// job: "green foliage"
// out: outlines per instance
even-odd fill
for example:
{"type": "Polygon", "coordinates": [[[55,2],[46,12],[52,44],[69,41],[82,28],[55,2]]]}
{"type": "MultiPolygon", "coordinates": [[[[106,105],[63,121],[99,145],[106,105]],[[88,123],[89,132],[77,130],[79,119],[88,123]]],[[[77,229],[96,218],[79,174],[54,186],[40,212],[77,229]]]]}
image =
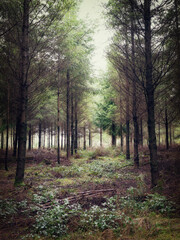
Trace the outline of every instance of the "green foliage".
{"type": "Polygon", "coordinates": [[[27,208],[27,202],[28,201],[24,200],[20,202],[17,202],[13,200],[9,199],[4,199],[6,200],[0,200],[0,217],[4,218],[8,218],[10,216],[17,214],[18,210],[22,210],[21,211],[27,208]]]}
{"type": "Polygon", "coordinates": [[[173,202],[172,201],[168,201],[166,197],[161,195],[157,193],[153,193],[155,194],[150,194],[148,195],[146,200],[144,204],[146,205],[144,206],[147,206],[149,210],[159,212],[163,214],[169,214],[175,211],[175,206],[173,202]]]}
{"type": "Polygon", "coordinates": [[[46,236],[49,235],[53,237],[61,236],[67,233],[68,227],[68,222],[71,217],[77,215],[77,212],[78,214],[80,208],[79,205],[73,205],[69,206],[68,201],[61,205],[56,205],[46,211],[43,211],[38,213],[38,217],[36,219],[36,224],[34,225],[35,229],[35,231],[42,235],[46,236]]]}

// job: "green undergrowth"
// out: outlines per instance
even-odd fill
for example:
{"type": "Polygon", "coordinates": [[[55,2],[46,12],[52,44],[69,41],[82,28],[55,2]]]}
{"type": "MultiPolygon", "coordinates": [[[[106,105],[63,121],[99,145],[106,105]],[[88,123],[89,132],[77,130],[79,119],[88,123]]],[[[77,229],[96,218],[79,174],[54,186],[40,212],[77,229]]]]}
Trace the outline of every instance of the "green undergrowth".
{"type": "MultiPolygon", "coordinates": [[[[179,219],[172,218],[176,208],[175,204],[159,194],[148,194],[145,199],[142,199],[134,196],[130,190],[126,197],[115,196],[110,198],[105,198],[100,205],[90,205],[89,208],[84,209],[80,204],[70,204],[67,199],[63,204],[59,204],[54,198],[54,201],[50,208],[45,210],[41,207],[37,208],[36,220],[31,233],[26,235],[23,239],[86,239],[85,237],[89,236],[89,239],[123,239],[123,237],[128,236],[128,239],[168,239],[180,239],[180,234],[178,230],[179,219]],[[174,235],[178,238],[173,238],[174,235]]],[[[34,202],[43,203],[44,199],[36,198],[34,202]]]]}

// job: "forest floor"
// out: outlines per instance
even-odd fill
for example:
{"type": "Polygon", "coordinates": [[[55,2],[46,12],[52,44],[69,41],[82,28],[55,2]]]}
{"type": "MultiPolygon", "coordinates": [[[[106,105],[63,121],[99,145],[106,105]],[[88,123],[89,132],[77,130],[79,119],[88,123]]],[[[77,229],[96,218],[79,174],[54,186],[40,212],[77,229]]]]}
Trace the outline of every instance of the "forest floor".
{"type": "Polygon", "coordinates": [[[126,160],[124,155],[117,149],[98,149],[86,151],[79,151],[77,155],[68,162],[66,158],[62,154],[60,166],[57,164],[56,155],[56,150],[50,149],[32,150],[27,153],[25,180],[24,184],[20,186],[14,186],[16,163],[15,158],[9,158],[8,167],[10,171],[4,171],[3,158],[4,152],[0,152],[0,217],[1,221],[0,228],[0,240],[28,239],[36,239],[49,240],[53,239],[72,240],[79,240],[83,239],[96,240],[141,240],[145,239],[162,240],[180,239],[180,146],[175,146],[167,151],[162,148],[158,150],[160,176],[160,180],[156,189],[151,190],[150,170],[149,157],[147,149],[143,150],[140,154],[140,168],[134,168],[132,160],[126,160]]]}

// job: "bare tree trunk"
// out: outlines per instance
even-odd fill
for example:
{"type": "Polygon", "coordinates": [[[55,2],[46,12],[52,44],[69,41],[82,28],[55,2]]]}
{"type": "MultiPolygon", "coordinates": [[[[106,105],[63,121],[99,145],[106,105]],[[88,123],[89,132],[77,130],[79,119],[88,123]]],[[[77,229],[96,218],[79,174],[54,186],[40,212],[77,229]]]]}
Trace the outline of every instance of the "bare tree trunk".
{"type": "Polygon", "coordinates": [[[170,146],[172,146],[172,125],[171,123],[169,127],[170,133],[169,132],[170,137],[170,146]]]}
{"type": "Polygon", "coordinates": [[[33,140],[34,136],[33,127],[31,125],[31,149],[33,149],[33,145],[34,141],[33,140]]]}
{"type": "Polygon", "coordinates": [[[66,108],[67,106],[66,113],[66,118],[67,124],[66,129],[67,127],[66,131],[67,129],[67,144],[66,155],[68,160],[70,156],[70,128],[69,113],[69,109],[70,93],[69,95],[70,89],[70,83],[69,68],[67,71],[67,86],[66,99],[67,103],[66,108]]]}
{"type": "Polygon", "coordinates": [[[63,141],[64,133],[63,124],[61,127],[61,150],[63,150],[63,141]]]}
{"type": "Polygon", "coordinates": [[[143,121],[141,117],[140,122],[140,143],[143,148],[143,121]]]}
{"type": "MultiPolygon", "coordinates": [[[[57,141],[58,139],[57,148],[57,161],[59,165],[60,163],[60,93],[59,88],[58,86],[57,101],[58,114],[57,119],[57,141]]],[[[59,79],[59,68],[58,70],[58,81],[59,79]]]]}
{"type": "Polygon", "coordinates": [[[83,133],[84,131],[84,136],[83,149],[86,150],[86,126],[84,124],[83,133]]]}
{"type": "Polygon", "coordinates": [[[7,117],[6,122],[7,120],[6,125],[6,146],[5,159],[5,163],[4,161],[5,165],[5,170],[8,171],[8,163],[7,165],[8,157],[8,153],[9,137],[9,100],[10,96],[9,89],[9,82],[8,80],[7,93],[7,117]]]}
{"type": "Polygon", "coordinates": [[[139,129],[137,115],[137,99],[136,94],[137,96],[136,90],[137,86],[136,85],[135,65],[135,54],[134,37],[134,16],[133,18],[134,11],[134,7],[133,0],[131,6],[132,11],[131,24],[131,34],[132,52],[132,56],[133,74],[132,78],[133,84],[133,95],[132,99],[133,111],[133,115],[134,133],[134,163],[136,167],[139,167],[139,152],[138,148],[139,142],[139,129]]]}
{"type": "Polygon", "coordinates": [[[26,154],[26,147],[27,127],[27,121],[26,117],[27,109],[27,95],[28,90],[27,81],[28,72],[29,56],[29,4],[30,0],[24,0],[23,7],[23,17],[22,32],[21,53],[21,61],[22,59],[21,66],[21,71],[20,94],[21,98],[20,109],[20,125],[19,129],[18,150],[18,156],[16,174],[15,183],[17,184],[21,183],[24,179],[25,162],[26,154]]]}
{"type": "Polygon", "coordinates": [[[100,147],[104,146],[102,144],[102,128],[100,128],[100,147]]]}
{"type": "Polygon", "coordinates": [[[148,119],[148,125],[149,145],[150,155],[151,175],[151,181],[152,187],[156,186],[158,182],[159,176],[158,164],[157,149],[156,141],[155,126],[154,105],[154,90],[152,76],[152,60],[151,39],[151,14],[150,10],[151,6],[151,0],[144,0],[144,13],[145,33],[145,52],[146,60],[145,58],[146,70],[146,99],[147,103],[148,119]]]}
{"type": "Polygon", "coordinates": [[[31,131],[31,123],[29,126],[29,132],[28,136],[29,134],[29,139],[28,144],[29,142],[28,149],[29,150],[31,150],[31,134],[32,136],[31,131]]]}
{"type": "Polygon", "coordinates": [[[75,140],[74,145],[75,153],[77,153],[78,143],[78,126],[77,111],[77,97],[75,94],[75,140]]]}
{"type": "Polygon", "coordinates": [[[51,130],[49,126],[48,131],[48,148],[51,148],[51,130]]]}
{"type": "MultiPolygon", "coordinates": [[[[130,134],[130,130],[129,123],[130,125],[129,109],[129,88],[130,90],[129,84],[129,80],[126,72],[126,158],[127,160],[130,159],[130,140],[129,142],[130,134]]],[[[126,44],[126,58],[128,58],[127,55],[128,57],[127,45],[127,41],[126,44]]],[[[129,59],[126,59],[126,65],[128,60],[129,59]]],[[[126,30],[126,35],[127,33],[127,28],[126,30]]]]}
{"type": "Polygon", "coordinates": [[[6,171],[8,171],[8,163],[7,165],[8,157],[8,151],[9,137],[9,121],[7,117],[6,135],[6,147],[5,158],[4,163],[5,165],[4,166],[6,171]]]}
{"type": "Polygon", "coordinates": [[[114,122],[112,122],[112,146],[115,147],[116,145],[116,127],[114,122]]]}
{"type": "Polygon", "coordinates": [[[74,153],[74,108],[73,97],[73,93],[71,88],[71,155],[75,154],[74,153]]]}
{"type": "Polygon", "coordinates": [[[39,121],[39,148],[41,148],[41,140],[42,130],[42,126],[40,118],[39,121]]]}
{"type": "Polygon", "coordinates": [[[91,127],[89,125],[89,148],[92,147],[92,138],[91,131],[91,127]]]}
{"type": "Polygon", "coordinates": [[[4,131],[2,129],[1,136],[1,149],[3,149],[4,145],[4,131]]]}
{"type": "Polygon", "coordinates": [[[53,124],[51,124],[51,149],[53,146],[53,124]]]}
{"type": "Polygon", "coordinates": [[[165,124],[166,138],[166,148],[168,151],[169,147],[169,140],[168,127],[169,129],[168,125],[170,125],[168,123],[168,119],[167,106],[165,102],[165,124]]]}

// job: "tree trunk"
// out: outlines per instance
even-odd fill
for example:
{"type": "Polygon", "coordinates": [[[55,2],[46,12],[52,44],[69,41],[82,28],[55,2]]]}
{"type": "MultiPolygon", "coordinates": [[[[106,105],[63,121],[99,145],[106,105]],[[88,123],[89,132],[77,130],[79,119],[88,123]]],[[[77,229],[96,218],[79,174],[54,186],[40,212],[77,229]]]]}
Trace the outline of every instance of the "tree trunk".
{"type": "MultiPolygon", "coordinates": [[[[57,141],[58,139],[57,144],[57,161],[59,165],[60,163],[60,93],[59,88],[58,86],[57,101],[57,106],[58,110],[57,113],[58,111],[57,122],[57,141]]],[[[59,79],[59,68],[58,70],[58,81],[59,79]]]]}
{"type": "Polygon", "coordinates": [[[172,146],[172,125],[170,123],[169,131],[170,129],[170,134],[169,132],[170,138],[170,146],[172,146]]]}
{"type": "Polygon", "coordinates": [[[53,146],[53,124],[51,124],[51,131],[50,129],[51,133],[51,149],[53,146]]]}
{"type": "Polygon", "coordinates": [[[120,131],[121,145],[121,151],[123,151],[123,128],[121,123],[120,126],[120,131]]]}
{"type": "Polygon", "coordinates": [[[1,136],[1,149],[3,149],[4,145],[4,131],[2,129],[1,136]]]}
{"type": "Polygon", "coordinates": [[[92,147],[92,139],[91,132],[91,128],[89,126],[89,148],[92,147]]]}
{"type": "Polygon", "coordinates": [[[169,129],[168,124],[169,126],[168,121],[168,115],[167,110],[167,106],[165,103],[165,125],[166,139],[166,148],[168,151],[169,147],[169,140],[168,127],[169,129]]]}
{"type": "Polygon", "coordinates": [[[39,121],[39,148],[41,148],[41,140],[42,130],[42,126],[40,118],[39,121]]]}
{"type": "Polygon", "coordinates": [[[48,148],[51,148],[51,130],[49,126],[48,131],[48,148]]]}
{"type": "Polygon", "coordinates": [[[102,128],[100,128],[100,147],[102,147],[102,128]]]}
{"type": "Polygon", "coordinates": [[[27,127],[27,121],[26,117],[27,111],[27,100],[28,93],[27,95],[28,90],[27,79],[28,74],[29,54],[29,4],[30,0],[24,0],[23,7],[23,18],[22,31],[21,52],[21,72],[20,93],[21,100],[20,105],[20,121],[19,128],[18,149],[18,156],[16,174],[15,183],[17,184],[21,183],[24,179],[25,162],[26,154],[26,147],[27,127]]]}
{"type": "MultiPolygon", "coordinates": [[[[126,72],[126,159],[129,160],[130,158],[130,140],[129,142],[130,134],[130,130],[129,126],[130,122],[129,118],[130,120],[129,113],[129,80],[126,72]]],[[[128,57],[127,45],[127,41],[126,44],[126,56],[127,54],[126,58],[128,58],[127,55],[128,57]]],[[[126,63],[128,60],[129,59],[126,59],[126,63]]],[[[126,31],[127,33],[127,30],[126,31]]]]}
{"type": "Polygon", "coordinates": [[[114,122],[112,122],[112,147],[115,147],[116,145],[116,127],[114,122]]]}
{"type": "Polygon", "coordinates": [[[61,127],[61,150],[63,150],[63,141],[64,133],[63,124],[61,127]]]}
{"type": "Polygon", "coordinates": [[[84,131],[84,136],[83,149],[86,150],[86,126],[84,125],[83,131],[84,129],[83,133],[84,131]]]}
{"type": "Polygon", "coordinates": [[[74,151],[74,110],[73,97],[73,93],[71,88],[71,155],[73,155],[74,151]]]}
{"type": "Polygon", "coordinates": [[[151,6],[151,0],[144,0],[144,13],[145,33],[145,53],[146,59],[145,57],[146,73],[146,99],[147,103],[148,119],[148,125],[149,145],[150,155],[151,175],[151,181],[152,187],[156,186],[158,182],[159,177],[158,164],[157,149],[156,140],[155,127],[154,106],[154,90],[152,76],[152,60],[151,39],[151,14],[150,10],[151,6]]]}
{"type": "Polygon", "coordinates": [[[7,165],[8,157],[8,153],[9,137],[9,100],[10,96],[9,89],[9,82],[8,80],[8,84],[7,88],[8,86],[7,93],[7,117],[6,121],[7,119],[6,126],[6,146],[5,159],[5,163],[4,161],[5,165],[5,170],[8,171],[8,163],[7,165]]]}
{"type": "Polygon", "coordinates": [[[29,142],[28,149],[29,150],[31,150],[31,134],[32,136],[31,131],[31,123],[29,126],[29,132],[28,136],[29,134],[29,139],[28,144],[29,142]]]}
{"type": "Polygon", "coordinates": [[[132,60],[133,74],[132,78],[133,84],[133,95],[132,99],[133,111],[133,115],[134,133],[134,162],[135,166],[139,167],[139,153],[138,149],[139,141],[139,129],[137,115],[137,105],[136,88],[137,88],[136,83],[135,65],[135,54],[134,37],[134,16],[133,18],[134,10],[134,5],[132,0],[131,8],[132,12],[131,16],[131,34],[132,52],[132,60]]]}
{"type": "Polygon", "coordinates": [[[5,165],[4,166],[6,171],[8,171],[8,163],[7,165],[8,157],[8,152],[9,138],[9,121],[7,117],[6,135],[6,147],[5,158],[4,163],[5,165]]]}
{"type": "Polygon", "coordinates": [[[75,94],[75,140],[74,145],[75,153],[77,153],[78,143],[78,126],[77,111],[77,97],[75,94]]]}
{"type": "Polygon", "coordinates": [[[143,121],[141,117],[140,122],[140,143],[143,148],[143,121]]]}
{"type": "Polygon", "coordinates": [[[70,127],[69,114],[70,116],[69,112],[69,108],[70,94],[69,95],[70,89],[70,81],[69,68],[67,71],[67,86],[66,99],[67,103],[66,108],[67,106],[66,113],[66,117],[67,125],[66,123],[67,127],[66,125],[67,135],[67,145],[66,154],[68,160],[70,156],[70,127]]]}

